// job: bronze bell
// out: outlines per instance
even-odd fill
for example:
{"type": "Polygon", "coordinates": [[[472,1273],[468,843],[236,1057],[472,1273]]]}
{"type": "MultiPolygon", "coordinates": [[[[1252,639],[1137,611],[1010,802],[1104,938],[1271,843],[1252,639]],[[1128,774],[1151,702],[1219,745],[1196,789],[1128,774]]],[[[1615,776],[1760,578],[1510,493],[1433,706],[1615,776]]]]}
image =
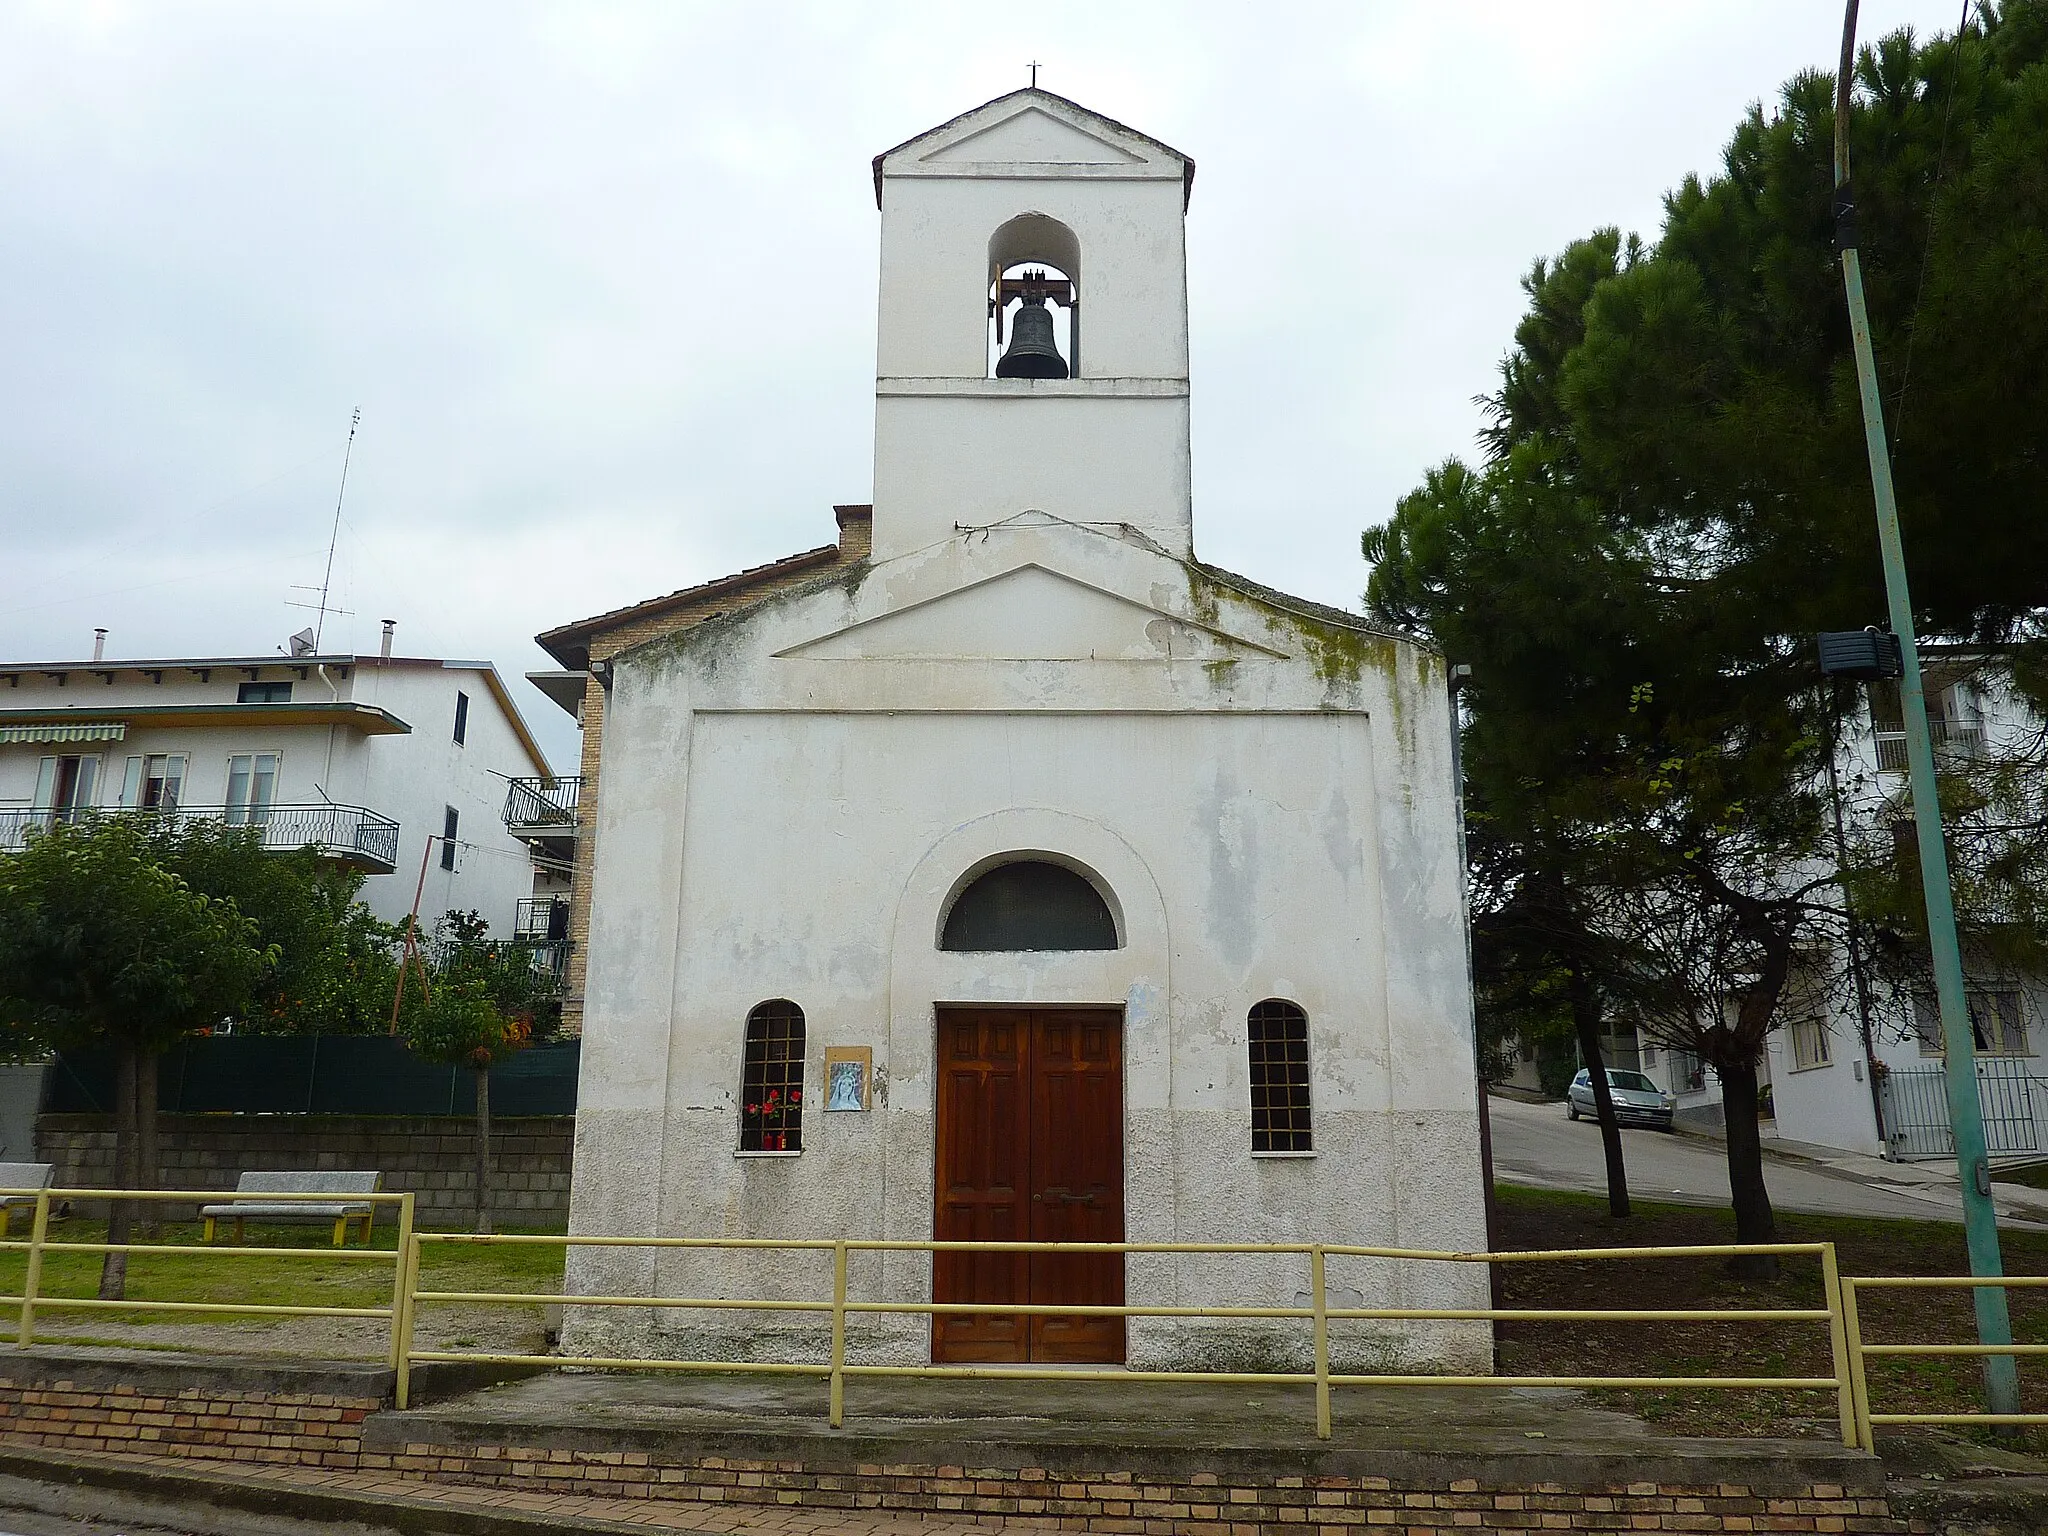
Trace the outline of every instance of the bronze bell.
{"type": "Polygon", "coordinates": [[[1069,367],[1059,353],[1054,339],[1053,318],[1040,295],[1026,295],[1013,319],[1011,343],[996,367],[996,377],[1003,378],[1064,379],[1069,377],[1069,367]]]}

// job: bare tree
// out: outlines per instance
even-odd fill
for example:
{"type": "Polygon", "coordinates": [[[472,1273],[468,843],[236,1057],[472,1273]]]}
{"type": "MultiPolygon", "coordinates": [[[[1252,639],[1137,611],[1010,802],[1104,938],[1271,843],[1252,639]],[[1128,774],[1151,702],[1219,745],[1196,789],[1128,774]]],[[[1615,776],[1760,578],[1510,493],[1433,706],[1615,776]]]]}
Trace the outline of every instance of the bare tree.
{"type": "MultiPolygon", "coordinates": [[[[1740,1243],[1769,1243],[1778,1236],[1761,1154],[1759,1067],[1771,1032],[1792,1016],[1825,1015],[1830,998],[1842,982],[1840,936],[1845,919],[1832,870],[1791,885],[1774,880],[1771,868],[1741,859],[1738,839],[1723,839],[1720,862],[1706,855],[1689,861],[1682,874],[1652,883],[1608,886],[1597,893],[1596,924],[1610,944],[1609,965],[1641,1034],[1663,1047],[1695,1054],[1711,1067],[1721,1083],[1731,1198],[1740,1243]]],[[[1777,1273],[1775,1260],[1763,1255],[1740,1262],[1744,1273],[1767,1278],[1777,1273]]]]}

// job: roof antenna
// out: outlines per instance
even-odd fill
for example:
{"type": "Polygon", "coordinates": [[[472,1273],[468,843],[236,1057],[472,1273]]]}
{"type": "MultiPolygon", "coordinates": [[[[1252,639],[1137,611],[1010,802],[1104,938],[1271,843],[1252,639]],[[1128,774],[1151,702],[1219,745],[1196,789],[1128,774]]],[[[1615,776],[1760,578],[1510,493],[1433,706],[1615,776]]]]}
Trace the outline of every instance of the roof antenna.
{"type": "Polygon", "coordinates": [[[351,426],[345,453],[329,547],[320,595],[320,600],[313,642],[313,653],[318,653],[324,629],[333,561],[346,486],[346,480],[352,453],[353,440],[360,420],[360,407],[352,411],[351,426]]]}

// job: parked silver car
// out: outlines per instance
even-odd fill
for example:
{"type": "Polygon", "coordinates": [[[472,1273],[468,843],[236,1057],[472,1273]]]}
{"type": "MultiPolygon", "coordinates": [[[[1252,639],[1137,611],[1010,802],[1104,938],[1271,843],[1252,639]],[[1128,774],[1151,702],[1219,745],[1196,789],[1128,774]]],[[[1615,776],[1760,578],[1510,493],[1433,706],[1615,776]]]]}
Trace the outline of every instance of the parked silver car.
{"type": "MultiPolygon", "coordinates": [[[[1607,1079],[1617,1122],[1621,1124],[1641,1124],[1668,1131],[1672,1128],[1675,1099],[1642,1073],[1633,1070],[1607,1069],[1607,1079]]],[[[1567,1115],[1574,1122],[1582,1118],[1598,1119],[1589,1070],[1582,1068],[1570,1084],[1567,1096],[1567,1115]]]]}

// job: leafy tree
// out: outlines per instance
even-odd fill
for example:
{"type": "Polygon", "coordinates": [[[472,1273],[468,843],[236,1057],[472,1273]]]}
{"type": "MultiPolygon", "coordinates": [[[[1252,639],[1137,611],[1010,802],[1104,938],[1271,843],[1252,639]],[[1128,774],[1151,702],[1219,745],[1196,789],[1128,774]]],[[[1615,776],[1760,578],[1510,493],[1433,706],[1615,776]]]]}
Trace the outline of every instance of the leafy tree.
{"type": "MultiPolygon", "coordinates": [[[[149,830],[133,819],[119,818],[77,825],[59,824],[31,837],[23,850],[0,857],[0,1020],[17,1043],[64,1049],[108,1047],[116,1057],[116,1185],[125,1188],[154,1187],[156,1068],[161,1053],[180,1038],[244,1010],[277,955],[232,901],[200,892],[155,859],[149,830]]],[[[101,1296],[118,1298],[125,1283],[126,1255],[110,1252],[102,1269],[101,1296]]],[[[109,1242],[124,1243],[129,1237],[132,1201],[116,1201],[111,1212],[109,1242]]]]}
{"type": "MultiPolygon", "coordinates": [[[[1476,939],[1540,908],[1573,914],[1573,941],[1606,1001],[1713,1062],[1724,1088],[1738,1234],[1761,1241],[1775,1229],[1754,1145],[1756,1060],[1783,1010],[1817,984],[1803,957],[1828,951],[1844,914],[1814,870],[1825,857],[1821,694],[1809,657],[1814,629],[1857,627],[1884,612],[1860,413],[1832,234],[1832,81],[1811,71],[1788,83],[1775,112],[1754,107],[1737,129],[1718,175],[1672,193],[1656,246],[1601,230],[1528,274],[1529,307],[1488,407],[1487,463],[1437,469],[1366,542],[1372,608],[1474,666],[1466,758],[1476,821],[1487,817],[1513,859],[1506,877],[1482,882],[1476,939]]],[[[2039,427],[2048,414],[2048,157],[2048,3],[2013,0],[1957,35],[1920,44],[1903,32],[1862,53],[1851,133],[1866,272],[1922,629],[2027,657],[2048,634],[2048,464],[2039,427]]]]}
{"type": "MultiPolygon", "coordinates": [[[[1664,619],[1646,588],[1641,556],[1602,519],[1597,504],[1571,493],[1545,445],[1532,441],[1477,472],[1454,462],[1431,472],[1389,523],[1364,535],[1364,551],[1374,568],[1367,604],[1384,620],[1434,640],[1454,660],[1472,665],[1464,748],[1474,899],[1474,960],[1483,1028],[1492,1035],[1568,1033],[1592,1073],[1613,1215],[1629,1213],[1621,1139],[1607,1091],[1601,1047],[1611,1003],[1599,939],[1585,914],[1598,784],[1621,763],[1627,699],[1643,667],[1637,651],[1664,619]]],[[[1612,271],[1614,249],[1595,244],[1558,264],[1567,286],[1584,284],[1586,270],[1612,271]]],[[[1531,286],[1536,316],[1557,305],[1541,267],[1531,286]]]]}
{"type": "Polygon", "coordinates": [[[475,1181],[476,1231],[487,1234],[493,1230],[489,1087],[491,1067],[535,1042],[537,1015],[545,1036],[559,1020],[559,1004],[546,997],[547,987],[534,966],[531,946],[492,940],[479,913],[446,913],[434,977],[399,1020],[411,1049],[431,1061],[471,1068],[476,1082],[477,1152],[475,1181]]]}
{"type": "Polygon", "coordinates": [[[397,928],[378,920],[358,899],[365,875],[311,849],[272,852],[264,847],[264,829],[209,821],[166,818],[148,823],[151,856],[199,891],[234,902],[277,954],[238,1025],[257,1033],[371,1033],[387,1027],[397,928]]]}

